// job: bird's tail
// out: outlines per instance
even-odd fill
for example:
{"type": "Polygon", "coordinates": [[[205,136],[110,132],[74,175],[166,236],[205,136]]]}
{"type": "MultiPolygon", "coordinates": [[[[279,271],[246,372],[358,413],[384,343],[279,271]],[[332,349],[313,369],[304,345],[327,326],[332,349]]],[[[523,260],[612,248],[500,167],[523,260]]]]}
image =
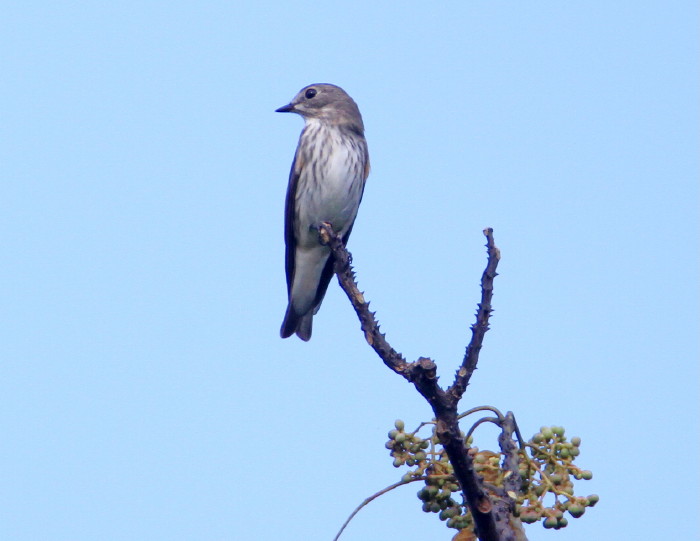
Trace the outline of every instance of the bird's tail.
{"type": "Polygon", "coordinates": [[[310,311],[306,314],[301,316],[296,313],[292,306],[291,301],[287,308],[280,332],[281,338],[286,338],[296,333],[299,338],[304,341],[308,341],[311,337],[312,331],[312,320],[314,312],[310,311]]]}

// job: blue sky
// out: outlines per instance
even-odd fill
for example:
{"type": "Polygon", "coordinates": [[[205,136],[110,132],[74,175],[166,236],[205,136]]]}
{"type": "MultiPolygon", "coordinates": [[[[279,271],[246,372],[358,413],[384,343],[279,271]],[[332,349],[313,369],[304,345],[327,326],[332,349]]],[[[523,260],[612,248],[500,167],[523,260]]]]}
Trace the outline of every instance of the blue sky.
{"type": "MultiPolygon", "coordinates": [[[[530,525],[530,540],[689,539],[696,536],[698,419],[698,8],[695,2],[445,2],[428,8],[425,3],[57,2],[24,2],[4,6],[0,43],[3,53],[0,136],[0,349],[0,538],[10,540],[151,540],[330,539],[360,500],[400,478],[382,445],[397,416],[412,426],[430,417],[429,408],[409,385],[386,369],[364,342],[352,309],[334,281],[307,343],[277,336],[285,305],[282,227],[287,176],[302,121],[272,112],[310,82],[335,82],[353,95],[363,113],[373,167],[350,244],[360,282],[393,346],[408,357],[431,356],[448,382],[467,344],[485,259],[481,229],[492,226],[503,257],[494,295],[495,316],[463,409],[486,403],[514,412],[525,435],[544,425],[559,424],[583,440],[580,464],[595,475],[578,490],[602,496],[598,506],[557,534],[530,525]]],[[[421,511],[414,487],[405,487],[376,501],[353,521],[342,539],[450,539],[451,531],[421,511]]],[[[476,437],[480,447],[492,447],[495,433],[486,429],[476,437]]]]}

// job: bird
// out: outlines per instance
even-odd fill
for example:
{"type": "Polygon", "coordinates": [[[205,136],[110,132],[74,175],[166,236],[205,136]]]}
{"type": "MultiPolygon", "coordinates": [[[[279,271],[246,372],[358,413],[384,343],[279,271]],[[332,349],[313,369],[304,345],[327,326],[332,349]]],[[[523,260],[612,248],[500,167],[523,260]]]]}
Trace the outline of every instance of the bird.
{"type": "Polygon", "coordinates": [[[318,312],[333,274],[334,258],[329,248],[320,244],[318,227],[322,223],[329,223],[346,245],[352,230],[370,170],[369,156],[362,117],[355,101],[340,87],[332,84],[320,83],[303,87],[289,104],[278,108],[275,112],[296,113],[302,117],[305,124],[300,136],[291,168],[286,195],[284,228],[285,250],[285,268],[288,298],[288,303],[280,333],[282,339],[296,334],[303,342],[311,339],[313,316],[318,312]]]}

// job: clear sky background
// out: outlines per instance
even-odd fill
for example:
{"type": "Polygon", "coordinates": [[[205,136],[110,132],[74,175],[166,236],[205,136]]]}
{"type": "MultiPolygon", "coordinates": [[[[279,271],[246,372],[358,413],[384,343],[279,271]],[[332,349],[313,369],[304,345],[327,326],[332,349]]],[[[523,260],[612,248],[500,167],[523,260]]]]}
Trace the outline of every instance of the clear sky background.
{"type": "MultiPolygon", "coordinates": [[[[273,112],[306,84],[330,81],[348,90],[363,112],[373,167],[351,241],[358,278],[393,346],[412,360],[422,355],[435,359],[448,383],[468,341],[485,260],[483,227],[492,226],[503,255],[494,294],[495,315],[462,409],[487,403],[514,412],[527,437],[544,425],[558,424],[583,440],[580,465],[595,472],[593,481],[577,483],[581,494],[599,493],[600,504],[560,533],[528,526],[530,540],[692,539],[698,534],[698,3],[633,0],[610,2],[177,2],[6,2],[1,11],[0,134],[0,540],[329,540],[361,499],[400,479],[383,444],[397,416],[413,427],[432,413],[413,388],[386,368],[364,342],[354,313],[334,280],[308,343],[278,338],[286,301],[283,256],[283,205],[289,167],[303,121],[273,112]]],[[[421,513],[414,484],[384,496],[359,514],[341,539],[451,539],[452,533],[435,516],[421,513]]],[[[494,447],[495,431],[486,429],[476,438],[481,447],[494,447]]]]}

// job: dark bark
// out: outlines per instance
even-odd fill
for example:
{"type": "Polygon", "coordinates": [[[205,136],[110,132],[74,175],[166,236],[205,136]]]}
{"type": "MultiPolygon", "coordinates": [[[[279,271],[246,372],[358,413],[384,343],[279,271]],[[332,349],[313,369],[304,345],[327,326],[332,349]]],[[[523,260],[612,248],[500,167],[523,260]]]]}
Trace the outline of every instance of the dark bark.
{"type": "Polygon", "coordinates": [[[512,438],[514,427],[511,414],[505,418],[499,443],[506,457],[505,466],[510,472],[503,497],[495,498],[489,495],[484,488],[480,476],[476,473],[458,424],[458,404],[463,395],[476,368],[485,333],[489,328],[489,319],[492,309],[493,282],[500,257],[500,252],[493,242],[493,229],[486,229],[488,261],[481,280],[481,301],[478,306],[475,324],[471,327],[472,335],[462,363],[451,386],[445,391],[438,385],[435,362],[425,357],[410,363],[387,342],[385,335],[381,333],[374,313],[369,311],[369,304],[358,289],[351,263],[351,255],[346,249],[341,238],[336,235],[329,224],[319,224],[320,241],[331,248],[334,258],[334,271],[337,275],[341,286],[350,300],[359,318],[362,330],[368,343],[389,368],[412,383],[433,409],[437,423],[437,434],[449,458],[474,520],[477,535],[481,541],[512,541],[525,539],[514,531],[512,511],[513,502],[506,492],[516,493],[518,486],[517,450],[512,438]]]}

